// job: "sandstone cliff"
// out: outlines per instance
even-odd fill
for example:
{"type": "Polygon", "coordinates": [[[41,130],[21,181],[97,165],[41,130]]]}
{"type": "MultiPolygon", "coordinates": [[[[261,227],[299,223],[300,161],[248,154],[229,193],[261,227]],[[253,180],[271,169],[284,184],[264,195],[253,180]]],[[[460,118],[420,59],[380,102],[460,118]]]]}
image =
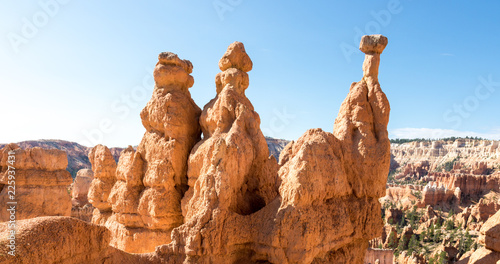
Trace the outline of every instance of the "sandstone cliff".
{"type": "Polygon", "coordinates": [[[464,167],[470,167],[475,164],[483,162],[490,168],[497,168],[500,163],[500,141],[465,139],[457,139],[454,141],[446,141],[440,140],[417,142],[418,141],[400,144],[391,144],[391,153],[394,157],[394,161],[398,163],[402,167],[408,164],[416,164],[420,162],[428,163],[428,170],[433,171],[441,165],[458,158],[464,167]]]}
{"type": "MultiPolygon", "coordinates": [[[[48,150],[37,147],[30,149],[23,149],[15,144],[9,144],[0,151],[0,187],[1,191],[0,196],[0,201],[4,206],[9,202],[17,202],[16,206],[15,215],[17,220],[31,218],[41,216],[69,216],[71,212],[71,198],[68,192],[68,188],[72,181],[71,175],[66,169],[68,162],[65,152],[59,150],[53,149],[48,150]],[[9,182],[14,182],[14,184],[9,184],[9,182]],[[10,166],[15,169],[9,169],[10,166]]],[[[8,210],[0,210],[0,221],[8,221],[10,214],[8,210]]]]}

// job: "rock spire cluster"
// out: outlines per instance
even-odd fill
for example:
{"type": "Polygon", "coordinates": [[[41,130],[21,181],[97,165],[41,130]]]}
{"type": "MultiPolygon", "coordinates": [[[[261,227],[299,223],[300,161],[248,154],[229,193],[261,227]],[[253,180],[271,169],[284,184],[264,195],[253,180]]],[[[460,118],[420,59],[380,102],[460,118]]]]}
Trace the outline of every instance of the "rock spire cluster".
{"type": "MultiPolygon", "coordinates": [[[[64,258],[67,263],[115,261],[140,263],[363,263],[369,240],[378,236],[383,227],[379,198],[384,196],[390,161],[389,142],[387,130],[390,106],[378,82],[378,67],[381,53],[387,44],[387,38],[380,35],[363,37],[359,48],[366,54],[362,80],[352,84],[335,121],[333,133],[317,129],[309,129],[298,139],[289,143],[283,150],[278,162],[269,152],[264,135],[260,129],[260,118],[244,91],[250,86],[248,73],[253,66],[243,44],[238,42],[231,44],[219,62],[220,71],[215,78],[216,96],[201,111],[192,100],[188,89],[193,85],[192,64],[172,53],[161,53],[154,72],[155,88],[151,99],[140,114],[146,132],[137,148],[129,147],[122,152],[117,165],[107,147],[100,145],[93,148],[89,155],[94,176],[87,199],[95,206],[92,224],[65,218],[51,218],[22,222],[21,234],[27,237],[42,232],[40,226],[57,226],[69,230],[90,248],[73,250],[74,242],[64,249],[64,258]],[[92,239],[93,234],[99,238],[95,244],[92,239]]],[[[46,254],[52,254],[49,249],[45,249],[46,254]]]]}

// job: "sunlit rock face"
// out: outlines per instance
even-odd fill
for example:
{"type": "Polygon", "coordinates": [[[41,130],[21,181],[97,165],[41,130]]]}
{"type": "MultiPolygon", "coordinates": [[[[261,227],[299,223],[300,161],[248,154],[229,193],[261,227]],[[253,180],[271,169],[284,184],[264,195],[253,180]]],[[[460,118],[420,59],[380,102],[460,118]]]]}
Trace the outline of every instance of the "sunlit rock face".
{"type": "Polygon", "coordinates": [[[193,68],[190,61],[179,59],[176,54],[165,52],[159,55],[159,60],[154,70],[155,87],[151,99],[141,113],[141,118],[146,131],[141,142],[136,149],[129,147],[123,151],[117,165],[112,159],[111,152],[105,146],[96,146],[89,155],[97,179],[91,192],[93,196],[94,206],[100,209],[94,211],[93,222],[104,225],[111,230],[111,245],[128,252],[139,253],[154,251],[156,246],[169,243],[171,230],[183,223],[181,200],[188,188],[187,177],[187,161],[189,153],[200,137],[201,132],[199,123],[200,109],[193,101],[188,90],[195,83],[191,74],[193,68]],[[103,170],[100,174],[96,171],[103,170]]]}
{"type": "Polygon", "coordinates": [[[222,71],[216,77],[217,96],[205,106],[200,118],[204,139],[195,146],[189,158],[188,173],[190,188],[183,199],[184,224],[172,231],[172,244],[159,247],[157,253],[184,263],[231,263],[267,261],[274,263],[330,263],[338,261],[346,263],[362,263],[370,239],[376,237],[382,228],[379,198],[385,195],[385,188],[390,159],[387,129],[390,107],[377,79],[380,55],[388,40],[382,36],[365,36],[360,49],[366,53],[363,80],[353,84],[336,120],[333,133],[325,132],[320,129],[311,129],[283,149],[278,167],[274,158],[268,156],[265,140],[259,128],[259,118],[244,93],[248,85],[247,71],[251,69],[250,62],[242,44],[237,42],[230,45],[219,64],[222,71]]]}
{"type": "Polygon", "coordinates": [[[289,143],[281,152],[279,163],[269,152],[264,135],[260,129],[260,118],[244,91],[249,87],[249,74],[254,65],[241,42],[231,44],[219,62],[220,71],[215,78],[216,96],[200,111],[192,101],[187,90],[193,83],[190,73],[193,65],[171,53],[161,53],[155,72],[156,87],[152,98],[141,114],[146,133],[138,147],[124,150],[117,165],[111,161],[109,149],[98,145],[92,153],[93,167],[96,183],[101,179],[109,179],[88,198],[97,203],[93,222],[109,227],[111,246],[130,252],[150,252],[157,246],[153,257],[167,263],[362,263],[370,239],[377,237],[382,229],[381,208],[378,198],[384,196],[390,161],[390,146],[387,130],[390,106],[378,82],[378,68],[381,53],[387,44],[387,38],[380,35],[363,36],[360,49],[366,54],[361,81],[352,84],[335,121],[333,133],[317,129],[311,129],[298,139],[289,143]]]}
{"type": "MultiPolygon", "coordinates": [[[[71,197],[68,192],[68,188],[72,182],[71,174],[66,170],[68,163],[66,152],[55,149],[43,149],[39,147],[24,149],[15,144],[7,144],[0,152],[0,202],[6,206],[11,202],[16,202],[15,207],[15,219],[18,220],[32,218],[40,216],[70,216],[71,212],[71,197]]],[[[4,207],[0,212],[0,221],[9,221],[10,217],[10,212],[4,207]]]]}

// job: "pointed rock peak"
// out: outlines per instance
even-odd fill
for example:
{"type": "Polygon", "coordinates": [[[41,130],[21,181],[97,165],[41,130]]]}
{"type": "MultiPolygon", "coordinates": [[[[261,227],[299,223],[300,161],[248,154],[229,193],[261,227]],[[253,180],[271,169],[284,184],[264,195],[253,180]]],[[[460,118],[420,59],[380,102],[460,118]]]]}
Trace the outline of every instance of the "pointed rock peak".
{"type": "Polygon", "coordinates": [[[162,88],[167,87],[185,90],[193,86],[194,82],[194,78],[189,74],[192,73],[193,67],[192,63],[188,60],[183,60],[179,58],[176,54],[169,52],[163,52],[159,54],[158,59],[159,60],[154,70],[154,77],[155,83],[158,88],[162,88]]]}
{"type": "Polygon", "coordinates": [[[219,62],[219,68],[224,71],[230,68],[235,68],[245,72],[248,72],[252,70],[253,63],[248,55],[245,50],[243,43],[239,42],[235,42],[230,44],[227,50],[219,62]]]}
{"type": "Polygon", "coordinates": [[[379,34],[377,35],[367,35],[363,36],[361,40],[359,49],[364,53],[367,54],[381,54],[387,45],[388,43],[388,38],[384,36],[379,34]]]}

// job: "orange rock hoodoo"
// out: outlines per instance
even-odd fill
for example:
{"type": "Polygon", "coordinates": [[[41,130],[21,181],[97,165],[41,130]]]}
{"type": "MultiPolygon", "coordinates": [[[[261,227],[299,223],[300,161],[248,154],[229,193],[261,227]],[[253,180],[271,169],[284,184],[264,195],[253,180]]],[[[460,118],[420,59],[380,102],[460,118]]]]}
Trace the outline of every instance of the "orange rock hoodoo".
{"type": "Polygon", "coordinates": [[[93,222],[107,227],[111,232],[110,245],[129,252],[155,252],[156,259],[168,263],[234,263],[267,261],[274,263],[362,263],[370,239],[378,236],[382,228],[381,207],[378,198],[384,196],[390,161],[390,146],[387,130],[390,109],[389,104],[378,82],[378,68],[381,53],[387,44],[387,38],[380,35],[362,37],[360,49],[366,54],[362,80],[352,85],[335,121],[333,134],[319,129],[309,129],[302,137],[286,146],[281,155],[279,164],[269,153],[265,139],[260,128],[260,119],[246,95],[252,63],[241,42],[232,43],[219,62],[220,73],[216,76],[216,96],[201,111],[193,102],[187,89],[193,85],[191,63],[171,53],[161,53],[154,74],[156,85],[152,98],[141,113],[143,124],[147,131],[136,151],[131,146],[123,152],[117,166],[106,146],[96,146],[89,155],[94,170],[94,179],[89,194],[89,199],[95,207],[93,222]]]}
{"type": "Polygon", "coordinates": [[[187,181],[187,158],[193,146],[200,138],[200,129],[198,119],[201,111],[192,99],[188,90],[193,84],[192,65],[189,61],[180,59],[174,53],[161,53],[157,64],[154,70],[155,88],[151,99],[141,113],[141,118],[146,131],[137,149],[130,147],[122,152],[117,166],[108,148],[101,146],[96,146],[89,155],[97,181],[91,186],[90,195],[96,208],[92,222],[104,225],[110,229],[112,234],[111,245],[128,252],[139,253],[154,251],[156,246],[169,243],[171,230],[184,222],[181,209],[181,200],[188,188],[187,181]]]}

